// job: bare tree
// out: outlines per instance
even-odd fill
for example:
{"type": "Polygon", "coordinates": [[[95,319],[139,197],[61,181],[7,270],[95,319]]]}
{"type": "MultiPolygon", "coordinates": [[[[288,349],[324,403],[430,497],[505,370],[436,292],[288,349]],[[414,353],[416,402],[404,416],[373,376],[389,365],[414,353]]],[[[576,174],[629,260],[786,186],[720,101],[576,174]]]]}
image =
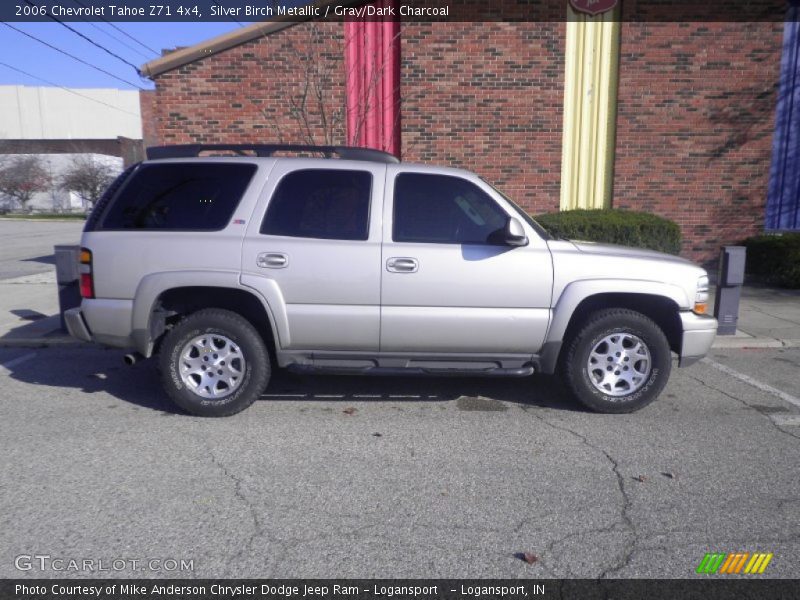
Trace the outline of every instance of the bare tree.
{"type": "MultiPolygon", "coordinates": [[[[293,63],[299,73],[298,82],[287,89],[285,110],[282,114],[273,107],[263,108],[261,100],[249,98],[270,123],[279,143],[285,143],[288,139],[311,145],[333,145],[349,143],[358,138],[365,125],[367,113],[376,108],[369,101],[381,93],[381,81],[388,64],[388,55],[375,56],[376,67],[363,85],[361,97],[357,99],[355,131],[345,132],[345,95],[336,92],[342,77],[342,60],[333,58],[334,53],[339,58],[347,52],[347,41],[341,51],[332,51],[327,35],[315,21],[304,24],[308,34],[307,42],[300,47],[291,39],[286,41],[284,47],[295,56],[293,63]]],[[[266,73],[275,67],[262,59],[261,63],[266,73]]],[[[356,74],[351,72],[343,74],[345,82],[356,74]]],[[[398,43],[399,33],[390,43],[398,43]]]]}
{"type": "Polygon", "coordinates": [[[47,191],[51,184],[51,179],[43,160],[37,155],[14,155],[5,157],[0,164],[0,193],[14,202],[18,202],[21,209],[27,209],[27,204],[36,193],[47,191]]]}
{"type": "Polygon", "coordinates": [[[91,209],[99,199],[117,175],[116,170],[104,162],[96,160],[86,155],[74,155],[59,178],[58,184],[61,189],[77,193],[82,200],[86,208],[91,209]]]}
{"type": "MultiPolygon", "coordinates": [[[[301,74],[299,85],[287,91],[285,116],[292,120],[303,143],[311,145],[330,145],[340,143],[345,139],[344,122],[345,110],[344,103],[335,101],[334,84],[339,76],[337,61],[330,60],[330,51],[326,46],[326,38],[316,22],[306,23],[309,35],[307,44],[301,49],[292,42],[288,41],[288,50],[296,56],[296,63],[301,74]]],[[[280,143],[285,143],[287,135],[294,136],[285,132],[274,109],[266,109],[261,106],[261,100],[249,99],[270,123],[280,143]]],[[[272,66],[262,59],[261,63],[266,73],[272,66]]]]}
{"type": "Polygon", "coordinates": [[[306,138],[306,142],[313,145],[318,142],[315,130],[322,136],[321,142],[325,145],[333,144],[338,139],[343,138],[344,106],[332,103],[331,92],[335,77],[333,61],[325,59],[319,52],[322,35],[316,23],[311,23],[309,51],[299,54],[298,58],[303,75],[302,86],[297,93],[290,94],[288,98],[290,108],[289,113],[299,126],[306,138]]]}

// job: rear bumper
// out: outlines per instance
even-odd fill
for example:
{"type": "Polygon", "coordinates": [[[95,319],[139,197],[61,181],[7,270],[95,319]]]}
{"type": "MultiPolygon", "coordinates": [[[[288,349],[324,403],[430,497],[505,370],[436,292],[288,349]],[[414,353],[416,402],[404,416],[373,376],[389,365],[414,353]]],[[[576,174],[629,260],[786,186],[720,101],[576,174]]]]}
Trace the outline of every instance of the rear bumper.
{"type": "Polygon", "coordinates": [[[82,313],[80,308],[73,308],[65,311],[64,316],[66,326],[70,335],[80,340],[89,342],[93,341],[91,334],[83,318],[82,313]]]}
{"type": "Polygon", "coordinates": [[[683,367],[691,365],[703,358],[709,351],[716,337],[718,323],[715,318],[705,315],[697,315],[689,311],[680,313],[683,332],[678,366],[683,367]]]}
{"type": "Polygon", "coordinates": [[[80,307],[67,310],[64,314],[65,323],[71,336],[84,341],[93,342],[126,349],[135,347],[131,329],[132,302],[127,300],[95,299],[84,299],[80,307]]]}

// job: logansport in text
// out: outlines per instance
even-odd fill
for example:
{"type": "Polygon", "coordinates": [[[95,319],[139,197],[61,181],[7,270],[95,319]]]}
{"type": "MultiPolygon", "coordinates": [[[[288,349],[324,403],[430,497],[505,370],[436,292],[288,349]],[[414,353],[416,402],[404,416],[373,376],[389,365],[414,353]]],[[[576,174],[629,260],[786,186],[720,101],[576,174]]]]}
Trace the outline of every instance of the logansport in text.
{"type": "MultiPolygon", "coordinates": [[[[438,586],[386,586],[373,584],[372,589],[334,584],[330,586],[309,586],[277,585],[263,584],[259,586],[214,584],[209,587],[202,585],[164,585],[154,584],[150,587],[140,584],[119,583],[102,586],[72,584],[74,585],[54,584],[50,586],[17,584],[14,592],[19,596],[43,596],[49,594],[57,596],[82,597],[99,597],[103,594],[140,595],[203,596],[209,593],[213,596],[232,597],[262,595],[289,597],[308,597],[334,595],[358,595],[364,593],[372,593],[376,596],[389,597],[401,596],[405,597],[434,596],[439,594],[438,586]]],[[[479,597],[489,595],[503,597],[507,596],[528,597],[528,590],[525,585],[511,586],[471,586],[462,584],[457,591],[463,596],[479,597]]],[[[535,584],[529,586],[531,595],[544,595],[545,585],[535,584]]]]}

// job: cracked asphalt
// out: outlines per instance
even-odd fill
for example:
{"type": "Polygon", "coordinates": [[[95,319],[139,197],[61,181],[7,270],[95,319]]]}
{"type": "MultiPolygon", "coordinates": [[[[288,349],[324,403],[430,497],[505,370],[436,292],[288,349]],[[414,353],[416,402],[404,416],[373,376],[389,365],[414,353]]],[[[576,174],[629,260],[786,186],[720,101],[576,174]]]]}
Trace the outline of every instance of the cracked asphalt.
{"type": "Polygon", "coordinates": [[[376,378],[275,376],[266,397],[243,413],[228,419],[206,420],[177,413],[162,392],[152,360],[125,368],[119,351],[80,347],[0,350],[0,577],[117,576],[175,577],[613,577],[691,578],[705,552],[774,552],[765,577],[795,577],[800,570],[800,408],[785,399],[800,397],[800,348],[714,351],[709,362],[676,371],[658,402],[634,415],[595,415],[577,409],[553,378],[510,379],[376,378]],[[14,565],[16,556],[36,554],[65,559],[192,559],[194,571],[98,572],[18,571],[14,565]],[[519,552],[531,552],[540,559],[532,566],[514,557],[519,552]],[[732,370],[772,387],[761,389],[731,374],[732,370]]]}

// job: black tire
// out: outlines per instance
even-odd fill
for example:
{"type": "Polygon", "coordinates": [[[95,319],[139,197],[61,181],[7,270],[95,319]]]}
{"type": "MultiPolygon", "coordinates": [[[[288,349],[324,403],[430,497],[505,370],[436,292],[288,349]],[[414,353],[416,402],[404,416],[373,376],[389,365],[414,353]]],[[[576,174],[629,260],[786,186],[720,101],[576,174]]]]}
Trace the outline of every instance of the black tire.
{"type": "MultiPolygon", "coordinates": [[[[233,415],[250,406],[267,386],[271,371],[269,353],[261,336],[251,323],[238,314],[227,310],[217,309],[203,309],[186,317],[168,332],[163,341],[160,351],[159,363],[163,385],[170,398],[180,407],[194,415],[208,417],[221,417],[233,415]],[[181,351],[196,337],[215,334],[225,336],[234,346],[237,354],[244,362],[244,368],[239,376],[235,376],[235,388],[221,398],[206,398],[186,384],[180,375],[181,351]]],[[[220,390],[219,394],[226,394],[227,385],[220,390]]],[[[206,359],[202,353],[198,358],[206,359]]]]}
{"type": "MultiPolygon", "coordinates": [[[[629,413],[640,409],[654,401],[665,387],[671,371],[672,359],[668,341],[664,333],[655,322],[643,314],[627,309],[605,309],[593,313],[566,342],[560,366],[562,376],[567,387],[578,402],[591,410],[602,413],[629,413]],[[589,360],[594,348],[609,348],[600,344],[606,338],[615,334],[629,334],[637,337],[649,351],[651,364],[649,374],[631,393],[624,393],[632,384],[622,382],[617,391],[620,395],[613,395],[600,390],[601,380],[595,385],[592,378],[598,379],[602,369],[596,367],[590,371],[589,360]]],[[[613,357],[605,368],[622,369],[631,362],[616,365],[613,357]]],[[[608,354],[616,357],[616,352],[608,354]]],[[[607,384],[606,391],[612,388],[607,384]]]]}

